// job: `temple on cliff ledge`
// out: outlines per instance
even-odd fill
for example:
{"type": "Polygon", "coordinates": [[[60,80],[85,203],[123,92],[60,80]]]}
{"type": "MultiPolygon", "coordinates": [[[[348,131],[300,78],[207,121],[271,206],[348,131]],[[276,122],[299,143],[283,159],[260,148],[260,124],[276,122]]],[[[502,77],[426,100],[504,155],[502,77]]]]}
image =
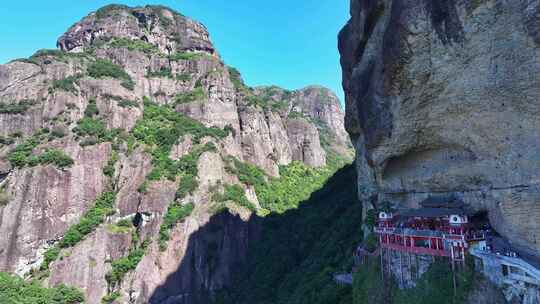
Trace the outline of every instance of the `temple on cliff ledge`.
{"type": "Polygon", "coordinates": [[[384,211],[379,212],[374,231],[378,236],[381,249],[388,249],[400,252],[423,255],[447,257],[454,261],[464,262],[467,250],[475,243],[485,240],[487,231],[469,222],[470,214],[465,209],[462,201],[454,197],[431,197],[420,203],[421,208],[404,210],[400,212],[384,211]]]}

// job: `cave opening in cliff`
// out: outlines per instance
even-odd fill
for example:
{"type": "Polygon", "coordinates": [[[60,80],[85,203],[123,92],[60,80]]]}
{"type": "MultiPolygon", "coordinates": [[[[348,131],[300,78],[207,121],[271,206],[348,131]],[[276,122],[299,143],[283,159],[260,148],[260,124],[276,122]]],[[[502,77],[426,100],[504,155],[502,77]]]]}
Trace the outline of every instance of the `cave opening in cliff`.
{"type": "Polygon", "coordinates": [[[139,228],[143,220],[143,217],[141,213],[139,212],[137,212],[133,218],[132,221],[134,227],[139,228]]]}
{"type": "Polygon", "coordinates": [[[484,210],[481,210],[481,211],[474,213],[470,216],[470,223],[477,229],[481,229],[485,230],[487,229],[491,229],[491,226],[489,220],[488,211],[484,210]]]}
{"type": "Polygon", "coordinates": [[[9,174],[10,173],[0,173],[0,182],[4,181],[5,179],[9,174]]]}

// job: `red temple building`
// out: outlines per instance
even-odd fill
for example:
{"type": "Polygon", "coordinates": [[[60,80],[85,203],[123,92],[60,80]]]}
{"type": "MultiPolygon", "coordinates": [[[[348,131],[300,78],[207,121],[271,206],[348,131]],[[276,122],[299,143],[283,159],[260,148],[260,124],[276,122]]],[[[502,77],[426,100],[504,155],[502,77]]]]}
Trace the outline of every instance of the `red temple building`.
{"type": "Polygon", "coordinates": [[[469,214],[465,211],[464,204],[461,200],[454,198],[431,197],[421,202],[421,208],[402,211],[398,212],[386,211],[379,212],[374,231],[378,236],[381,248],[414,254],[448,257],[453,261],[464,261],[467,250],[474,243],[485,239],[485,234],[483,230],[477,229],[469,221],[469,214]]]}

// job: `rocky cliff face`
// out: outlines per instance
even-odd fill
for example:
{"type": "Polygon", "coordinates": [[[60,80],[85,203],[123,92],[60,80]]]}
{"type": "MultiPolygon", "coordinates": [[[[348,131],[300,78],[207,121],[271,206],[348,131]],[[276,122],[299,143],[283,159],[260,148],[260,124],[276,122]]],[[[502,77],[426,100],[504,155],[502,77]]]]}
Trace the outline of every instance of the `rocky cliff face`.
{"type": "Polygon", "coordinates": [[[347,108],[345,124],[356,148],[359,177],[360,199],[374,204],[387,200],[411,207],[429,195],[443,193],[456,194],[478,211],[488,211],[490,221],[496,230],[515,244],[538,254],[540,247],[540,232],[537,219],[540,215],[540,159],[536,151],[540,144],[539,126],[540,97],[539,32],[540,1],[476,1],[393,1],[387,0],[355,1],[351,3],[351,19],[339,35],[339,43],[347,108]]]}
{"type": "Polygon", "coordinates": [[[339,100],[327,89],[316,86],[291,92],[276,87],[252,89],[246,86],[237,71],[225,65],[214,48],[203,25],[167,8],[155,6],[139,8],[111,5],[89,15],[69,29],[58,41],[59,50],[44,50],[27,59],[18,59],[0,67],[0,270],[44,279],[48,285],[63,283],[84,289],[88,303],[99,303],[105,295],[122,303],[204,303],[208,295],[228,284],[235,269],[246,257],[248,245],[257,234],[257,226],[248,218],[270,211],[258,195],[256,186],[279,177],[279,166],[296,161],[320,170],[329,170],[339,154],[350,154],[348,138],[343,128],[343,119],[339,100]]]}

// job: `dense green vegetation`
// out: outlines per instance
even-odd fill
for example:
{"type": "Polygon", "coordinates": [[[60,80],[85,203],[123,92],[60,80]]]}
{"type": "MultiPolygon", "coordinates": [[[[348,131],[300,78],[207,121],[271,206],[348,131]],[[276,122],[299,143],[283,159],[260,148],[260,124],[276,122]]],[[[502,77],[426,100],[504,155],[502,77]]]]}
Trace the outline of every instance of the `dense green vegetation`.
{"type": "Polygon", "coordinates": [[[25,99],[18,102],[9,103],[1,102],[0,103],[0,114],[20,114],[24,113],[28,110],[34,105],[36,104],[35,100],[27,99],[25,99]]]}
{"type": "Polygon", "coordinates": [[[98,20],[106,18],[111,16],[116,12],[120,10],[129,9],[129,7],[125,5],[113,4],[112,4],[104,6],[96,11],[95,15],[98,20]]]}
{"type": "Polygon", "coordinates": [[[85,213],[78,223],[70,227],[65,234],[59,244],[61,248],[71,247],[80,242],[83,238],[94,230],[104,221],[105,217],[115,213],[114,205],[116,198],[116,193],[112,192],[104,192],[96,201],[94,206],[85,213]]]}
{"type": "Polygon", "coordinates": [[[118,106],[125,108],[139,107],[139,103],[136,101],[124,99],[123,99],[118,102],[118,106]]]}
{"type": "Polygon", "coordinates": [[[88,73],[90,77],[97,78],[105,78],[109,77],[117,79],[122,80],[122,86],[128,89],[133,90],[134,86],[134,82],[124,69],[118,65],[107,59],[98,59],[88,66],[88,73]]]}
{"type": "Polygon", "coordinates": [[[89,136],[104,137],[107,130],[104,122],[100,120],[88,117],[84,117],[78,122],[78,126],[73,130],[77,135],[82,136],[89,136]]]}
{"type": "Polygon", "coordinates": [[[113,141],[114,139],[121,131],[120,129],[115,129],[109,130],[101,119],[88,117],[84,117],[77,123],[77,127],[72,130],[75,134],[81,137],[91,137],[81,142],[82,146],[88,145],[92,145],[98,143],[108,141],[113,141]]]}
{"type": "MultiPolygon", "coordinates": [[[[182,114],[175,111],[170,107],[164,106],[159,106],[150,102],[146,102],[142,119],[138,121],[133,131],[134,136],[140,141],[149,146],[152,156],[153,169],[147,177],[150,180],[159,180],[164,177],[174,181],[178,175],[181,175],[183,182],[189,182],[189,185],[196,185],[194,180],[197,175],[196,166],[199,156],[206,151],[215,151],[215,146],[211,143],[201,146],[197,146],[188,154],[176,161],[169,158],[169,156],[172,146],[177,143],[180,137],[191,134],[195,143],[199,142],[201,138],[208,136],[213,137],[217,139],[226,137],[228,132],[222,129],[205,127],[203,124],[182,114]]],[[[184,195],[194,190],[181,183],[180,187],[183,188],[184,195]]]]}
{"type": "Polygon", "coordinates": [[[170,107],[157,105],[150,102],[146,102],[142,119],[138,121],[133,131],[135,137],[150,146],[156,146],[164,150],[169,151],[178,140],[182,136],[189,134],[193,136],[194,141],[197,142],[202,138],[207,136],[219,139],[227,136],[228,132],[222,129],[216,128],[208,128],[198,121],[190,118],[181,113],[176,112],[170,107]]]}
{"type": "Polygon", "coordinates": [[[175,227],[177,223],[181,222],[192,213],[195,207],[193,203],[189,203],[184,205],[174,202],[169,205],[169,206],[166,214],[160,227],[159,236],[159,247],[162,252],[167,248],[167,243],[170,238],[170,231],[175,227]]]}
{"type": "Polygon", "coordinates": [[[110,46],[114,48],[123,48],[127,49],[131,51],[139,51],[145,53],[149,55],[159,53],[159,49],[154,45],[139,39],[133,40],[126,38],[113,38],[109,43],[110,46]]]}
{"type": "Polygon", "coordinates": [[[177,61],[184,60],[189,61],[196,60],[202,58],[207,58],[212,59],[212,57],[206,54],[193,52],[177,52],[170,55],[169,58],[172,61],[177,61]]]}
{"type": "Polygon", "coordinates": [[[72,158],[64,152],[60,150],[54,149],[49,149],[44,152],[35,158],[31,157],[29,161],[29,165],[31,166],[35,164],[39,164],[44,165],[51,164],[59,168],[64,168],[69,167],[75,163],[72,158]]]}
{"type": "Polygon", "coordinates": [[[118,291],[115,291],[115,292],[108,294],[102,298],[101,302],[105,304],[109,304],[112,303],[119,298],[120,298],[121,295],[120,294],[118,291]]]}
{"type": "Polygon", "coordinates": [[[388,282],[390,286],[386,286],[381,282],[380,267],[377,260],[369,260],[369,262],[358,270],[354,275],[353,280],[353,304],[359,304],[363,303],[368,304],[386,304],[386,300],[392,298],[392,291],[396,288],[393,281],[388,282]]]}
{"type": "Polygon", "coordinates": [[[118,152],[114,151],[112,151],[111,155],[106,165],[103,169],[103,174],[111,178],[114,177],[115,171],[115,166],[119,158],[118,152]]]}
{"type": "Polygon", "coordinates": [[[84,303],[84,297],[82,292],[74,288],[68,287],[64,285],[59,285],[53,288],[45,288],[41,286],[39,282],[35,281],[31,282],[27,282],[20,278],[10,274],[0,272],[0,303],[5,304],[69,304],[84,303]]]}
{"type": "Polygon", "coordinates": [[[286,166],[280,166],[280,178],[273,178],[267,177],[263,170],[251,164],[245,163],[233,158],[228,158],[228,165],[226,169],[229,173],[237,175],[240,181],[245,184],[254,186],[257,196],[262,208],[272,212],[282,213],[292,208],[296,208],[300,202],[309,198],[310,194],[323,186],[326,181],[337,169],[345,164],[343,160],[334,166],[329,166],[322,168],[312,168],[300,162],[293,162],[286,166]]]}
{"type": "Polygon", "coordinates": [[[115,213],[114,205],[116,198],[116,193],[112,192],[104,192],[96,199],[94,206],[87,211],[82,217],[77,224],[72,225],[66,232],[58,244],[52,247],[45,252],[45,259],[41,266],[41,270],[47,270],[51,262],[55,261],[58,257],[62,248],[72,247],[84,239],[84,237],[93,231],[104,221],[106,216],[109,216],[115,213]]]}
{"type": "Polygon", "coordinates": [[[85,117],[93,117],[98,115],[99,114],[99,110],[97,106],[96,101],[94,98],[91,98],[84,112],[85,117]]]}
{"type": "Polygon", "coordinates": [[[38,145],[40,141],[38,136],[32,136],[20,144],[15,147],[15,149],[8,154],[8,159],[12,165],[12,166],[21,168],[27,166],[31,167],[39,165],[53,165],[61,169],[72,166],[74,162],[72,158],[63,151],[56,149],[48,149],[38,155],[33,155],[33,151],[38,145]]]}
{"type": "Polygon", "coordinates": [[[192,172],[194,173],[185,174],[182,178],[180,182],[179,186],[175,195],[176,200],[180,200],[184,198],[189,194],[193,192],[197,189],[198,185],[198,183],[196,173],[198,172],[192,172]]]}
{"type": "Polygon", "coordinates": [[[247,303],[270,304],[326,304],[330,303],[341,304],[349,304],[353,301],[351,287],[337,285],[333,280],[332,273],[349,270],[352,263],[352,251],[361,239],[360,225],[361,219],[361,204],[357,203],[356,174],[353,165],[349,165],[332,176],[321,189],[315,192],[296,209],[290,210],[282,214],[273,214],[261,219],[261,241],[252,243],[253,249],[249,256],[247,265],[237,273],[237,277],[232,287],[221,294],[216,303],[242,304],[247,303]]]}
{"type": "Polygon", "coordinates": [[[102,119],[98,117],[99,111],[95,99],[90,99],[88,104],[84,112],[85,116],[77,122],[77,126],[72,130],[76,135],[85,139],[79,143],[82,146],[86,146],[108,141],[112,141],[121,135],[122,131],[121,129],[115,129],[109,130],[102,119]]]}
{"type": "Polygon", "coordinates": [[[56,90],[60,90],[73,93],[75,94],[77,93],[77,89],[75,85],[78,84],[79,79],[83,76],[80,74],[76,74],[78,75],[74,75],[66,77],[62,79],[57,79],[53,80],[51,89],[49,90],[50,94],[56,90]]]}
{"type": "Polygon", "coordinates": [[[288,105],[287,101],[292,97],[292,91],[287,90],[283,90],[282,100],[273,100],[272,95],[277,92],[273,91],[279,88],[273,87],[263,88],[260,94],[255,94],[255,91],[244,83],[241,74],[237,69],[232,67],[228,67],[229,75],[232,83],[237,91],[244,93],[247,105],[261,108],[267,111],[281,112],[287,109],[288,105]]]}
{"type": "Polygon", "coordinates": [[[187,73],[183,73],[181,74],[177,74],[175,78],[176,78],[176,80],[184,82],[190,81],[192,77],[191,78],[191,74],[187,73]]]}
{"type": "Polygon", "coordinates": [[[249,89],[245,84],[242,78],[241,74],[236,68],[232,67],[228,67],[228,68],[230,79],[237,91],[249,91],[249,89]]]}
{"type": "Polygon", "coordinates": [[[275,212],[283,212],[291,208],[296,208],[301,201],[308,199],[312,192],[322,187],[326,181],[334,172],[335,168],[312,168],[300,162],[294,162],[286,166],[280,166],[280,173],[281,177],[278,179],[271,179],[267,187],[256,189],[262,207],[275,212]]]}
{"type": "Polygon", "coordinates": [[[171,69],[166,67],[161,67],[159,70],[155,71],[148,69],[146,76],[148,78],[174,78],[174,76],[172,73],[171,69]]]}
{"type": "Polygon", "coordinates": [[[130,251],[128,255],[119,259],[112,261],[111,265],[112,269],[106,274],[105,278],[109,285],[113,287],[120,283],[128,272],[135,269],[144,256],[148,243],[144,243],[140,246],[134,246],[130,251]]]}
{"type": "Polygon", "coordinates": [[[456,273],[457,277],[457,284],[456,295],[454,296],[452,273],[451,268],[447,259],[441,259],[432,264],[426,273],[419,279],[415,288],[404,290],[400,290],[393,281],[381,282],[380,268],[378,260],[370,260],[365,267],[360,267],[358,272],[354,273],[353,296],[353,304],[408,304],[412,303],[419,304],[456,304],[465,303],[467,296],[473,285],[474,281],[481,278],[475,278],[474,265],[470,262],[464,270],[456,273]]]}
{"type": "Polygon", "coordinates": [[[57,127],[52,127],[54,128],[50,131],[50,135],[54,138],[62,138],[66,136],[66,131],[63,127],[59,126],[55,126],[57,127]]]}
{"type": "Polygon", "coordinates": [[[60,62],[67,63],[71,59],[79,59],[88,58],[88,54],[82,53],[77,53],[67,52],[57,49],[42,49],[37,51],[29,58],[22,58],[14,60],[19,61],[40,65],[40,61],[43,60],[46,64],[48,59],[43,57],[52,57],[56,60],[60,62]]]}
{"type": "MultiPolygon", "coordinates": [[[[224,203],[230,200],[238,205],[246,208],[253,212],[258,211],[255,205],[249,201],[245,195],[244,189],[239,185],[224,185],[224,193],[215,193],[212,198],[213,202],[224,203]]],[[[218,209],[222,209],[219,206],[218,209]]]]}
{"type": "Polygon", "coordinates": [[[29,161],[29,159],[32,155],[33,150],[39,143],[36,137],[31,137],[15,147],[15,149],[11,151],[8,155],[8,159],[13,167],[23,167],[27,165],[29,161]]]}
{"type": "Polygon", "coordinates": [[[202,87],[196,87],[195,89],[189,92],[183,93],[178,93],[174,98],[174,103],[177,104],[183,104],[198,101],[202,101],[208,98],[208,97],[206,93],[202,87]]]}
{"type": "Polygon", "coordinates": [[[135,138],[148,146],[147,151],[151,152],[153,168],[146,180],[137,190],[141,193],[146,193],[148,181],[155,181],[164,178],[174,181],[180,176],[180,180],[176,195],[175,202],[171,203],[160,230],[159,245],[162,250],[166,247],[166,243],[169,239],[169,231],[180,221],[193,211],[194,205],[190,203],[184,205],[179,202],[198,188],[197,174],[197,163],[201,154],[210,151],[216,151],[214,144],[210,142],[203,145],[198,144],[203,137],[223,138],[227,136],[228,131],[217,128],[208,128],[201,123],[175,111],[172,107],[156,105],[145,98],[145,104],[143,118],[138,121],[133,131],[135,138]],[[196,146],[189,153],[176,160],[169,158],[171,149],[181,137],[190,134],[196,146]]]}

